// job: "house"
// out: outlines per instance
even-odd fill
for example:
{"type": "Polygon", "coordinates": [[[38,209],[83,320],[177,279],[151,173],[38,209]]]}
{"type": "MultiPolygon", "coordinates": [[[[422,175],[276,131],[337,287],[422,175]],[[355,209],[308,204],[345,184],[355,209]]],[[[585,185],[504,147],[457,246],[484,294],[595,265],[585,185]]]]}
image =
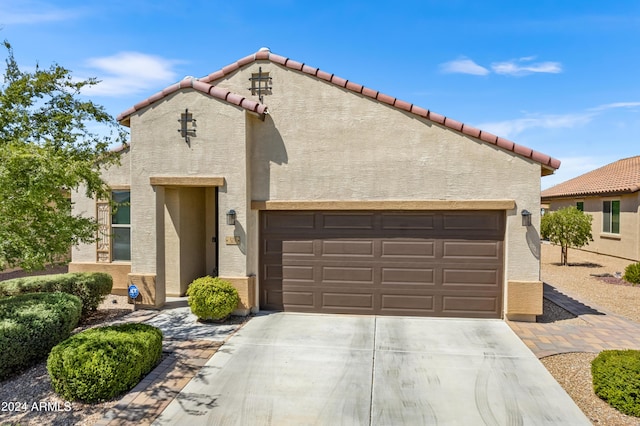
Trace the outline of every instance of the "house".
{"type": "Polygon", "coordinates": [[[541,194],[542,202],[549,204],[551,211],[572,205],[593,216],[592,233],[594,241],[585,246],[583,250],[609,255],[640,262],[640,155],[617,161],[544,190],[541,194]]]}
{"type": "Polygon", "coordinates": [[[539,258],[539,192],[541,176],[553,173],[561,163],[544,154],[294,60],[261,49],[203,78],[186,78],[133,106],[117,118],[131,130],[131,146],[121,152],[121,165],[104,173],[116,200],[131,202],[113,214],[107,201],[86,199],[74,193],[75,211],[96,217],[102,228],[99,244],[75,247],[70,270],[109,271],[114,277],[116,291],[124,293],[131,282],[141,290],[142,305],[162,307],[166,296],[183,295],[192,279],[209,273],[230,280],[239,290],[242,300],[238,311],[275,310],[367,314],[532,319],[543,311],[539,258]]]}

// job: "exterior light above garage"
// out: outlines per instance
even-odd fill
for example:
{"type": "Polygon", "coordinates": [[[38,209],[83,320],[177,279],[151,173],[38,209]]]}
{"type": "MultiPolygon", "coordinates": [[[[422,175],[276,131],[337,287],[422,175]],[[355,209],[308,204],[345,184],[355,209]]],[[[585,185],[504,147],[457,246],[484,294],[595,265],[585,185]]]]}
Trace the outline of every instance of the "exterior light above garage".
{"type": "Polygon", "coordinates": [[[531,226],[531,214],[528,210],[524,209],[526,210],[522,210],[521,214],[522,218],[522,226],[527,226],[525,227],[531,226]]]}
{"type": "Polygon", "coordinates": [[[235,210],[232,209],[227,212],[227,225],[235,225],[236,221],[236,214],[235,210]]]}

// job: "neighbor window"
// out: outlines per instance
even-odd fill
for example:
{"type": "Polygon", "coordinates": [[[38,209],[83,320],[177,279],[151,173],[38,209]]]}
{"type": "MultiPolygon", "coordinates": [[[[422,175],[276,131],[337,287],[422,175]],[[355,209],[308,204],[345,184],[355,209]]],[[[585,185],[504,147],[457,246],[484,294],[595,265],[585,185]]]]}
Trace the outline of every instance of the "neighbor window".
{"type": "Polygon", "coordinates": [[[603,232],[607,233],[620,234],[620,200],[614,201],[603,201],[603,232]]]}
{"type": "Polygon", "coordinates": [[[582,211],[584,211],[584,202],[577,202],[576,205],[577,210],[582,211]]]}
{"type": "Polygon", "coordinates": [[[111,218],[112,244],[112,261],[131,261],[131,232],[130,209],[130,191],[126,190],[114,190],[112,193],[113,208],[111,218]]]}

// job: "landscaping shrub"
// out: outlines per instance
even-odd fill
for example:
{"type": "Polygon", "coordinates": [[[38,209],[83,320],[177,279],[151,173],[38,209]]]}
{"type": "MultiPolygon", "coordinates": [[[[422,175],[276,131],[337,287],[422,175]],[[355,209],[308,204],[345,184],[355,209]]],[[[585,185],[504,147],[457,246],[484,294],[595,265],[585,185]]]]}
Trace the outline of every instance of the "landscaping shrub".
{"type": "Polygon", "coordinates": [[[201,320],[219,320],[225,318],[229,315],[236,309],[240,299],[237,291],[232,284],[217,277],[206,276],[194,280],[187,289],[188,303],[193,313],[201,320]]]}
{"type": "Polygon", "coordinates": [[[131,389],[160,362],[162,351],[162,333],[158,328],[145,324],[130,323],[91,329],[76,334],[53,348],[47,360],[47,369],[55,392],[69,400],[78,400],[89,403],[111,399],[131,389]]]}
{"type": "Polygon", "coordinates": [[[640,263],[629,264],[625,269],[625,272],[623,278],[626,281],[635,285],[640,284],[640,263]]]}
{"type": "Polygon", "coordinates": [[[58,274],[37,276],[18,278],[0,282],[0,296],[10,296],[27,293],[55,292],[60,291],[78,296],[82,302],[83,314],[91,310],[96,310],[98,306],[111,291],[113,283],[111,275],[104,273],[69,273],[65,274],[58,274]]]}
{"type": "Polygon", "coordinates": [[[81,314],[82,304],[78,297],[64,293],[39,293],[19,295],[0,299],[0,381],[12,375],[46,357],[52,347],[70,336],[71,332],[77,325],[81,314]]]}
{"type": "Polygon", "coordinates": [[[597,395],[624,414],[635,416],[640,416],[640,351],[634,350],[607,350],[601,352],[592,362],[591,366],[594,390],[597,395]]]}

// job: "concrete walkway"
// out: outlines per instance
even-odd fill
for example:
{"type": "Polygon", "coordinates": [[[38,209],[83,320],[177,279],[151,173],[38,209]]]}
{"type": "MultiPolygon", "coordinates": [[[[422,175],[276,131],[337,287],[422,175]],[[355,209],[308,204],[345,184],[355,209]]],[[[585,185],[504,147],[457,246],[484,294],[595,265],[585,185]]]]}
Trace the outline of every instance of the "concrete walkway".
{"type": "Polygon", "coordinates": [[[466,424],[481,425],[590,425],[588,420],[543,366],[503,321],[274,313],[255,317],[228,340],[179,394],[154,423],[160,425],[187,424],[191,426],[216,424],[237,425],[255,424],[262,425],[340,425],[466,424]]]}
{"type": "Polygon", "coordinates": [[[577,319],[568,320],[551,323],[537,323],[507,322],[512,329],[538,358],[569,352],[586,352],[597,353],[606,349],[640,349],[640,324],[627,319],[623,317],[583,303],[570,295],[560,292],[552,286],[544,284],[544,297],[575,315],[577,319]]]}

